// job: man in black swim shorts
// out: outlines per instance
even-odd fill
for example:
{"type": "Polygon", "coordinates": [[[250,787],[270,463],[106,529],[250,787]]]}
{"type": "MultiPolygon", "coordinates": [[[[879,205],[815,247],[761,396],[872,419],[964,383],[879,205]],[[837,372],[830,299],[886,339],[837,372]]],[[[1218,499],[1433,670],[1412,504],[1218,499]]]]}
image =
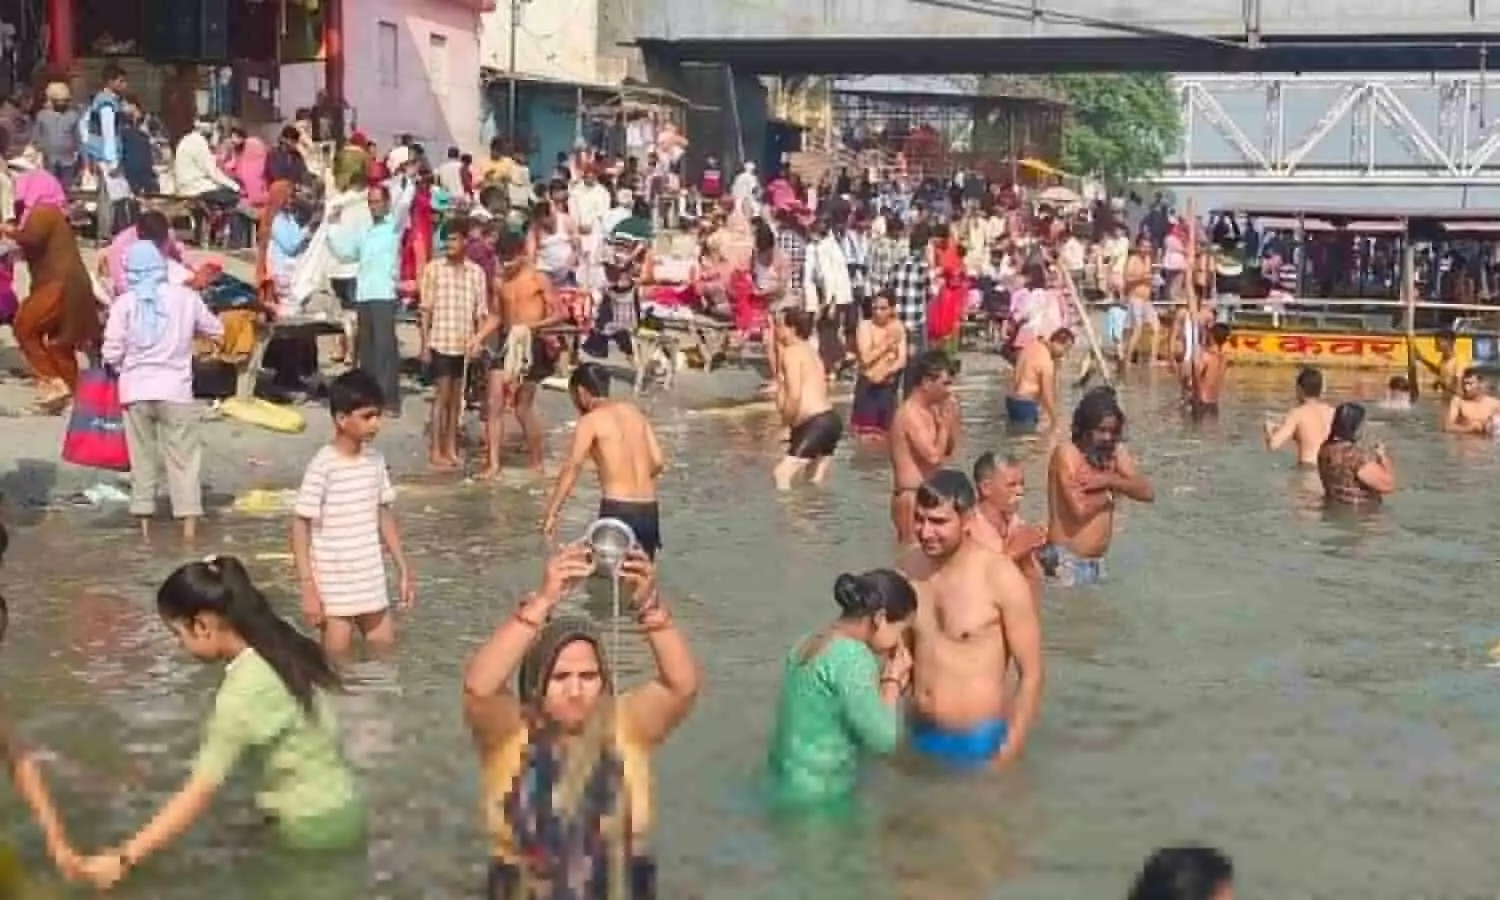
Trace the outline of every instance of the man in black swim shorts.
{"type": "Polygon", "coordinates": [[[842,419],[833,411],[828,394],[826,371],[819,356],[809,341],[814,325],[812,315],[802,310],[786,310],[777,319],[776,338],[781,348],[781,370],[776,386],[777,409],[791,430],[787,454],[775,467],[773,475],[778,490],[788,490],[796,477],[810,467],[809,481],[820,485],[826,477],[843,431],[842,419]]]}
{"type": "Polygon", "coordinates": [[[599,479],[602,494],[597,517],[618,519],[630,527],[640,548],[654,559],[662,543],[656,483],[665,465],[664,455],[650,422],[637,406],[629,401],[609,399],[611,374],[600,363],[588,362],[577,367],[570,376],[569,393],[580,416],[569,450],[548,503],[542,525],[543,534],[554,534],[561,509],[571,493],[584,464],[592,460],[599,479]]]}

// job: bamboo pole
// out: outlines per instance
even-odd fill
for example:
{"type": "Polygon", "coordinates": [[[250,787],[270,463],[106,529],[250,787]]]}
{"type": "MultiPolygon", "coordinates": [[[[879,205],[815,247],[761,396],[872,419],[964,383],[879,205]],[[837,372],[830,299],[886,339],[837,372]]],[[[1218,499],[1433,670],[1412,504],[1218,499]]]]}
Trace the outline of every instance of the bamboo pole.
{"type": "Polygon", "coordinates": [[[1089,344],[1092,356],[1107,385],[1113,386],[1113,380],[1110,373],[1110,368],[1104,355],[1087,308],[1083,303],[1081,296],[1066,266],[1058,265],[1063,278],[1065,287],[1074,309],[1080,319],[1085,336],[1089,344]]]}
{"type": "MultiPolygon", "coordinates": [[[[1184,215],[1188,230],[1186,251],[1187,265],[1184,277],[1185,284],[1186,320],[1181,323],[1180,330],[1184,343],[1184,363],[1191,370],[1191,360],[1188,353],[1188,329],[1197,329],[1199,320],[1199,307],[1200,299],[1197,295],[1196,283],[1198,268],[1198,234],[1195,201],[1191,196],[1186,203],[1184,215]]],[[[1203,336],[1195,334],[1194,347],[1201,350],[1203,336]]]]}
{"type": "Polygon", "coordinates": [[[1415,404],[1420,394],[1418,384],[1417,355],[1415,340],[1415,317],[1417,305],[1417,295],[1415,275],[1415,246],[1411,236],[1410,221],[1404,223],[1401,263],[1401,290],[1404,303],[1404,321],[1406,336],[1408,390],[1411,401],[1415,404]]]}

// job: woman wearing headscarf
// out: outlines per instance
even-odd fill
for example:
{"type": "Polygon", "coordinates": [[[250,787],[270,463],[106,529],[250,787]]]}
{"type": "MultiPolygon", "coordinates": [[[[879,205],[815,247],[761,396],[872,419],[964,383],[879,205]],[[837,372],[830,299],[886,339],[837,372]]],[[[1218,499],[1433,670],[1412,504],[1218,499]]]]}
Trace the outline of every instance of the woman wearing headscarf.
{"type": "Polygon", "coordinates": [[[1370,454],[1359,448],[1358,441],[1366,413],[1360,403],[1342,403],[1335,409],[1329,436],[1319,451],[1317,461],[1319,475],[1329,502],[1358,506],[1379,504],[1384,496],[1395,491],[1395,471],[1393,463],[1382,443],[1377,443],[1370,454]]]}
{"type": "Polygon", "coordinates": [[[185,539],[192,540],[202,511],[200,414],[192,393],[193,338],[222,339],[224,328],[194,289],[168,281],[168,261],[154,242],[145,239],[134,244],[125,256],[127,291],[111,305],[100,355],[117,373],[131,463],[131,513],[139,518],[143,535],[148,534],[150,518],[155,514],[159,472],[164,470],[174,518],[181,520],[185,539]]]}
{"type": "Polygon", "coordinates": [[[484,793],[493,853],[488,894],[489,900],[531,900],[541,896],[571,900],[655,900],[655,864],[646,845],[651,817],[650,752],[675,729],[691,709],[698,689],[699,670],[686,641],[660,597],[651,561],[637,549],[628,555],[619,574],[630,590],[636,616],[657,664],[655,680],[621,694],[615,687],[602,638],[589,620],[551,615],[572,587],[595,571],[588,548],[574,544],[559,551],[548,563],[541,588],[521,603],[470,661],[465,676],[465,714],[482,760],[484,793]],[[518,672],[515,692],[506,684],[518,672]]]}
{"type": "Polygon", "coordinates": [[[38,169],[21,176],[14,185],[18,222],[0,227],[0,234],[15,239],[29,268],[31,292],[19,308],[13,327],[17,343],[38,381],[37,408],[54,413],[60,412],[76,388],[79,372],[76,352],[96,346],[101,330],[99,309],[90,279],[80,255],[74,232],[65,214],[66,194],[56,177],[38,169]]]}

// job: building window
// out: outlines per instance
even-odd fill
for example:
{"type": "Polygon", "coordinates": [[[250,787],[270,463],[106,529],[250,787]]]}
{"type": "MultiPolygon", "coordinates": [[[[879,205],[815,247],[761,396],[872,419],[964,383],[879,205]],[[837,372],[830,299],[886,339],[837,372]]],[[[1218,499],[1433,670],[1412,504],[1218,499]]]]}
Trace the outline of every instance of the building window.
{"type": "Polygon", "coordinates": [[[378,53],[377,65],[378,69],[378,81],[381,86],[394,87],[399,85],[398,30],[395,24],[383,21],[378,23],[378,35],[377,39],[378,53]]]}
{"type": "Polygon", "coordinates": [[[440,97],[446,96],[448,92],[448,40],[446,35],[435,33],[429,35],[428,70],[429,78],[434,95],[440,97]]]}

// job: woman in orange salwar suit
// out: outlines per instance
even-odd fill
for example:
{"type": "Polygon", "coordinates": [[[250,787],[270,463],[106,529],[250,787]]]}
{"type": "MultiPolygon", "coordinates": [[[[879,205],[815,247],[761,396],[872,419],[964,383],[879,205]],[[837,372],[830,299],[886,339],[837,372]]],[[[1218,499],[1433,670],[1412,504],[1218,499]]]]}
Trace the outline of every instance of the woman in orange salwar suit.
{"type": "Polygon", "coordinates": [[[44,190],[53,179],[44,172],[33,172],[18,181],[16,198],[20,216],[18,225],[4,225],[0,232],[14,239],[29,268],[31,293],[21,304],[13,325],[16,341],[38,381],[37,408],[50,412],[60,412],[72,395],[79,377],[77,352],[96,349],[102,334],[100,310],[72,228],[53,191],[44,190]],[[36,190],[29,189],[35,178],[36,190]]]}

